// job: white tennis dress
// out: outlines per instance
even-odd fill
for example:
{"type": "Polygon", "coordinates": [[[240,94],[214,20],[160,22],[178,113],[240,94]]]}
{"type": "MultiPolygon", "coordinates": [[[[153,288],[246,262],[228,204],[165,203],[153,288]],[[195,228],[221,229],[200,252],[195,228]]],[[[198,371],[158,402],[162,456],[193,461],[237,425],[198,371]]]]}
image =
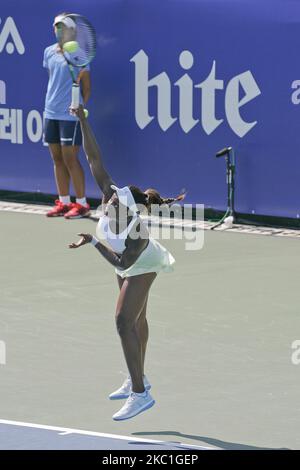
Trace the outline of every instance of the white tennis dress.
{"type": "MultiPolygon", "coordinates": [[[[123,270],[116,267],[115,272],[122,278],[139,275],[152,272],[169,272],[173,271],[173,266],[175,260],[171,253],[157,241],[149,236],[149,242],[147,246],[132,266],[123,270]]],[[[109,217],[105,215],[100,217],[96,230],[96,234],[98,239],[112,249],[116,254],[122,254],[126,247],[125,242],[131,229],[139,216],[135,215],[125,230],[118,234],[111,231],[109,223],[109,217]]]]}

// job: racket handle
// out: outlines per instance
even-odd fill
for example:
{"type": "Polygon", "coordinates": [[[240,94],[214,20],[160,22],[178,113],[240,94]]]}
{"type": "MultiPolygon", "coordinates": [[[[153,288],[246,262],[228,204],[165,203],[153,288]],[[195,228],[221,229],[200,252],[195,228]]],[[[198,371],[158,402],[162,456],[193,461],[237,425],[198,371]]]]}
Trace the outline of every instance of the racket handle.
{"type": "Polygon", "coordinates": [[[72,97],[71,108],[76,109],[80,108],[79,107],[80,101],[80,88],[78,84],[74,83],[73,82],[72,89],[72,97]]]}

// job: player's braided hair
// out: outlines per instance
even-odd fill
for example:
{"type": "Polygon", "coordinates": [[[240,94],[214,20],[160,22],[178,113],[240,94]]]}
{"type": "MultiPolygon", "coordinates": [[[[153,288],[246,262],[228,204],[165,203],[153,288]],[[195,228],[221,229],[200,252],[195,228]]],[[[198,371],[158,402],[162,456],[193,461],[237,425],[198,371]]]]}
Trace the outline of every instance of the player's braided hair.
{"type": "Polygon", "coordinates": [[[162,198],[158,192],[158,191],[152,188],[148,188],[147,190],[143,191],[139,188],[135,186],[131,185],[129,187],[135,200],[136,204],[144,205],[148,211],[151,209],[151,205],[171,205],[177,202],[181,201],[185,198],[186,192],[183,190],[178,196],[170,198],[162,198]]]}

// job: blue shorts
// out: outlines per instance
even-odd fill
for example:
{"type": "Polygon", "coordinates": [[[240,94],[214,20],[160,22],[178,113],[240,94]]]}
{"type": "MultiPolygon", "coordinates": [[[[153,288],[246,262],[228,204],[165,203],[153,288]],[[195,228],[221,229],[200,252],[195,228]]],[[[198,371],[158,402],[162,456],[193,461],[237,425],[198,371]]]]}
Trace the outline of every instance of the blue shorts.
{"type": "Polygon", "coordinates": [[[59,144],[63,146],[70,146],[74,145],[79,146],[82,144],[82,136],[81,129],[79,121],[57,120],[49,119],[45,118],[44,127],[44,142],[50,144],[59,144]]]}

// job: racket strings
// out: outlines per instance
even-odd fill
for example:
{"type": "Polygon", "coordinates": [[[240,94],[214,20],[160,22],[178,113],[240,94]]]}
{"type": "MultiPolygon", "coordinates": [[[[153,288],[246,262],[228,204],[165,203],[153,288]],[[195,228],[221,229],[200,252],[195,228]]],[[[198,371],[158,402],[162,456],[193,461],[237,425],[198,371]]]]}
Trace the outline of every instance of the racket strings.
{"type": "Polygon", "coordinates": [[[63,32],[62,43],[65,43],[69,41],[75,41],[79,44],[75,52],[66,52],[64,53],[68,62],[74,66],[83,67],[91,62],[95,56],[96,52],[96,34],[94,29],[90,22],[85,18],[79,15],[68,15],[74,22],[76,26],[75,28],[65,28],[63,32]]]}

